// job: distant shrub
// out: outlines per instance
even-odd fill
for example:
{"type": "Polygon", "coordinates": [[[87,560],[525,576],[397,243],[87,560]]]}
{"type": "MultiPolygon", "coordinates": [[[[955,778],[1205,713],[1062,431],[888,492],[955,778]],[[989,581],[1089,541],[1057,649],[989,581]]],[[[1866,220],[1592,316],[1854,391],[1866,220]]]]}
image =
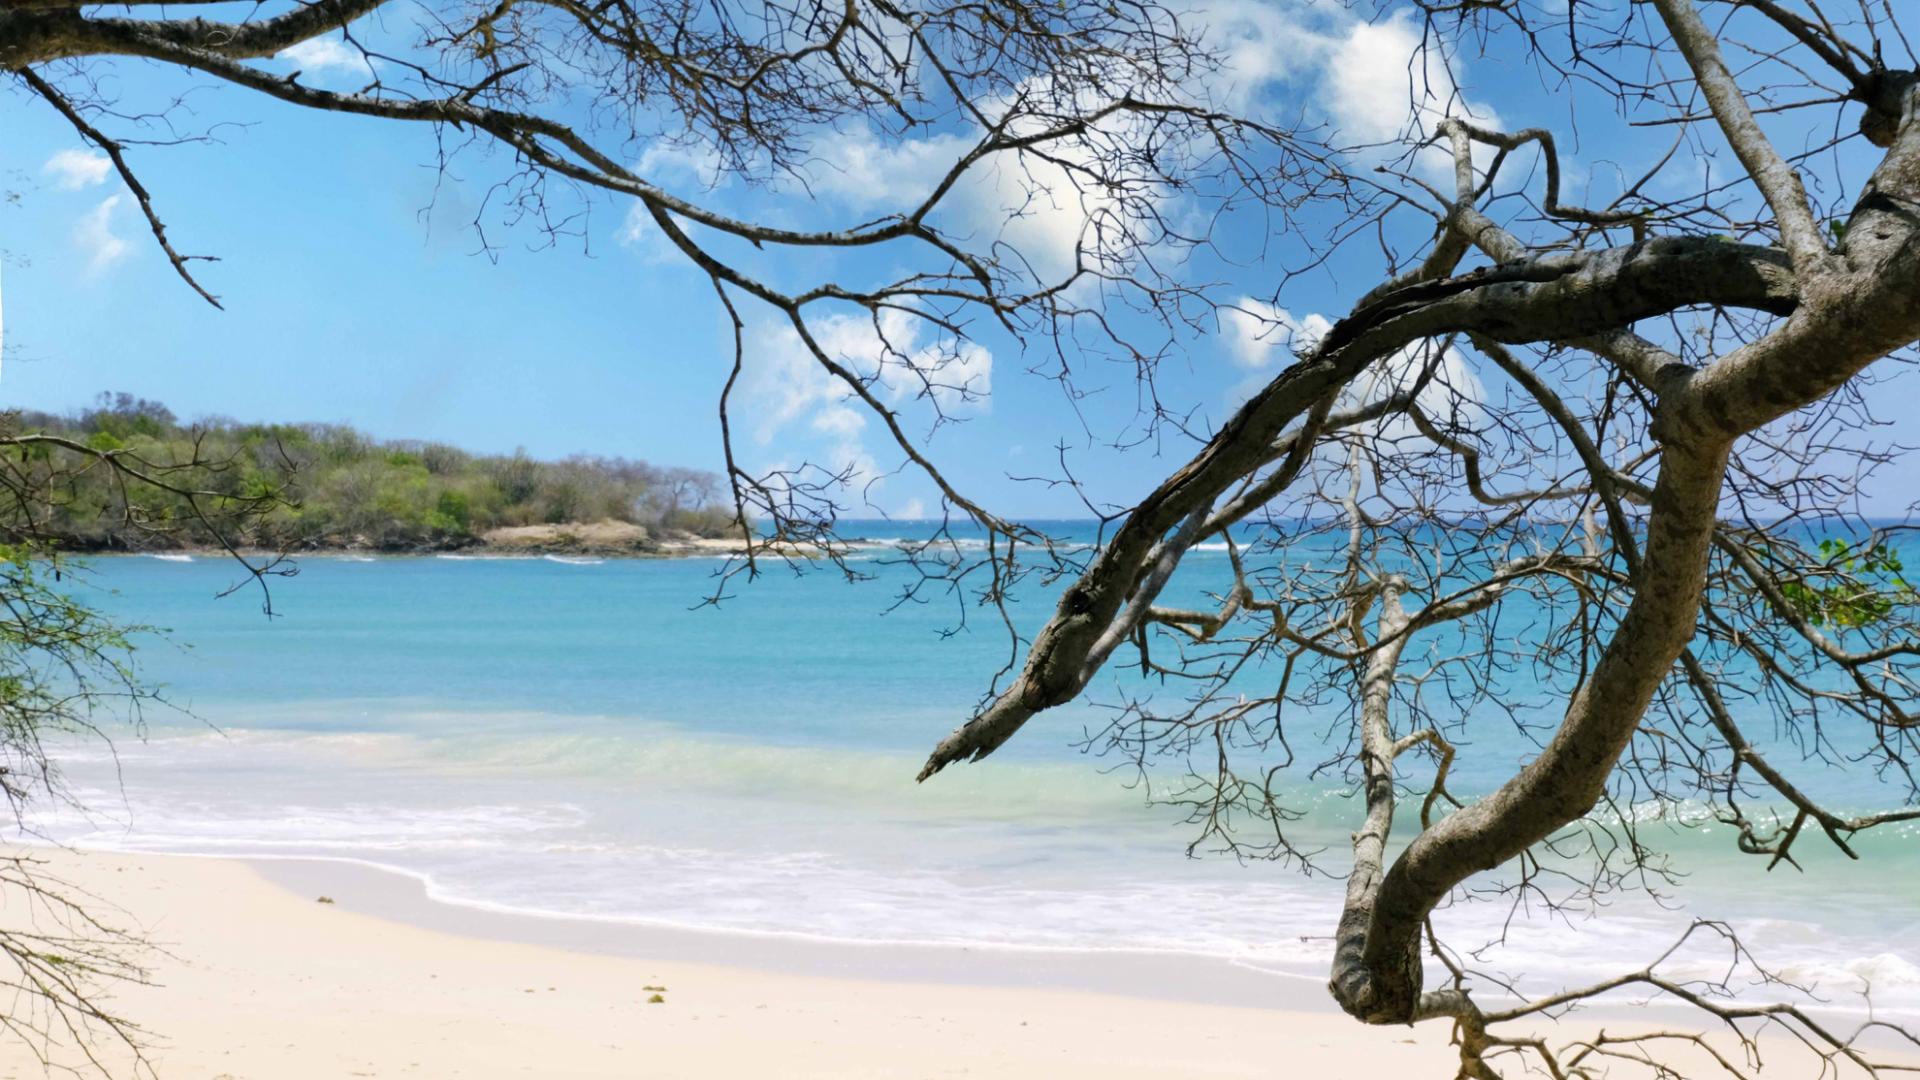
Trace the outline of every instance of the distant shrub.
{"type": "Polygon", "coordinates": [[[466,536],[471,534],[472,519],[470,501],[463,492],[449,489],[440,492],[435,508],[428,516],[428,527],[438,534],[454,536],[466,536]]]}
{"type": "MultiPolygon", "coordinates": [[[[709,473],[617,458],[582,456],[544,463],[517,449],[512,455],[475,455],[444,444],[407,440],[381,441],[339,424],[260,424],[217,418],[183,426],[163,404],[127,394],[101,394],[92,407],[69,416],[21,412],[0,417],[12,429],[54,433],[100,450],[127,450],[160,467],[194,461],[219,463],[200,479],[212,491],[251,498],[275,495],[288,505],[258,516],[243,541],[267,547],[304,548],[357,545],[396,549],[462,543],[499,526],[614,521],[644,525],[654,532],[718,535],[733,523],[732,511],[719,500],[720,481],[709,473]]],[[[135,522],[118,513],[108,470],[69,470],[48,513],[52,532],[74,548],[135,548],[207,541],[191,533],[194,515],[183,499],[160,491],[142,494],[143,516],[135,522]]],[[[58,451],[38,448],[23,457],[20,467],[48,472],[67,464],[58,451]]]]}

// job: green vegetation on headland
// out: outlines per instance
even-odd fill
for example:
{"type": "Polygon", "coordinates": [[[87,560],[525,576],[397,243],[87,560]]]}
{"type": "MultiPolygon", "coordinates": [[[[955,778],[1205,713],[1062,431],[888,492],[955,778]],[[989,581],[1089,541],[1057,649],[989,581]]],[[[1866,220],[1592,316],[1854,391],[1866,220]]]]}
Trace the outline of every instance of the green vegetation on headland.
{"type": "Polygon", "coordinates": [[[74,446],[47,441],[8,447],[4,464],[14,494],[32,492],[33,504],[9,508],[32,535],[70,552],[151,551],[215,546],[203,512],[206,502],[253,505],[229,542],[271,550],[445,551],[478,547],[643,554],[659,550],[662,542],[723,535],[734,518],[712,473],[616,458],[577,456],[558,461],[472,454],[444,444],[373,438],[348,426],[332,424],[257,424],[217,419],[182,425],[164,404],[123,394],[102,394],[93,407],[65,416],[23,411],[0,415],[0,435],[51,435],[74,446]],[[124,454],[154,478],[180,478],[195,495],[142,484],[80,450],[124,454]]]}

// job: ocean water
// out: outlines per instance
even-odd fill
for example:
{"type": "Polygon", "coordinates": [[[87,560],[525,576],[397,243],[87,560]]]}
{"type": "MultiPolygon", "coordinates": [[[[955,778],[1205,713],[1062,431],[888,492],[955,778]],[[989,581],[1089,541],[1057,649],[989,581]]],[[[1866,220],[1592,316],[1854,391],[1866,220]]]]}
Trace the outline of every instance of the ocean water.
{"type": "MultiPolygon", "coordinates": [[[[149,710],[145,735],[61,746],[68,779],[86,812],[40,805],[27,820],[34,834],[87,847],[245,856],[314,856],[365,861],[418,874],[440,900],[541,914],[768,934],[1012,948],[1153,950],[1201,955],[1286,977],[1324,978],[1342,882],[1335,876],[1186,850],[1194,828],[1078,744],[1107,714],[1083,702],[1043,715],[994,758],[914,784],[930,746],[964,718],[1008,649],[1004,636],[981,619],[957,635],[952,601],[892,605],[904,577],[875,546],[871,582],[776,569],[717,608],[704,607],[719,561],[306,557],[299,576],[273,585],[278,618],[266,619],[246,593],[216,601],[236,570],[217,558],[96,559],[80,588],[119,618],[171,628],[141,649],[141,668],[188,711],[149,710]]],[[[1483,962],[1541,992],[1650,961],[1697,916],[1730,920],[1769,965],[1818,988],[1833,1008],[1856,1008],[1867,985],[1877,1009],[1920,1016],[1920,831],[1904,826],[1863,840],[1858,863],[1804,841],[1802,873],[1735,853],[1728,829],[1650,824],[1684,876],[1656,902],[1631,896],[1572,919],[1523,921],[1483,962]]],[[[1289,772],[1293,802],[1308,811],[1295,833],[1337,872],[1359,810],[1345,777],[1289,772]]],[[[1462,789],[1491,783],[1529,751],[1508,729],[1491,727],[1463,757],[1462,789]]],[[[1506,906],[1461,903],[1439,913],[1449,939],[1472,946],[1501,932],[1506,906]]],[[[1199,552],[1177,587],[1196,595],[1224,571],[1224,553],[1199,552]]],[[[1029,631],[1052,609],[1050,593],[1036,587],[1015,609],[1029,631]]],[[[1807,782],[1841,794],[1861,778],[1836,775],[1807,782]]],[[[1719,956],[1682,957],[1704,974],[1719,956]]]]}

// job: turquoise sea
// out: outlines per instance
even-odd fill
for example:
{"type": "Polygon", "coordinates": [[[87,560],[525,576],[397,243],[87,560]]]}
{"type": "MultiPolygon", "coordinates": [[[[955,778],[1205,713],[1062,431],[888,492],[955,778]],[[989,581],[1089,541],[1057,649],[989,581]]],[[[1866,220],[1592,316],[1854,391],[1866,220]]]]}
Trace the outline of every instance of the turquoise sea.
{"type": "MultiPolygon", "coordinates": [[[[94,559],[79,588],[119,618],[170,628],[140,650],[142,670],[190,712],[148,711],[146,734],[61,747],[69,781],[87,812],[37,806],[26,828],[46,838],[100,848],[245,856],[309,856],[366,861],[417,875],[444,901],[550,915],[769,934],[1013,948],[1154,950],[1196,954],[1286,977],[1324,978],[1342,881],[1271,863],[1185,851],[1194,831],[1177,809],[1149,804],[1114,761],[1088,756],[1077,745],[1107,714],[1081,703],[1041,716],[999,755],[916,786],[912,779],[930,746],[964,718],[1008,650],[1005,636],[981,619],[956,635],[953,602],[892,604],[907,572],[888,565],[885,542],[872,545],[870,582],[776,568],[717,608],[700,607],[721,561],[308,556],[297,577],[275,583],[272,620],[248,593],[214,599],[236,576],[232,564],[209,556],[94,559]]],[[[1861,862],[1803,842],[1804,873],[1736,853],[1727,828],[1654,825],[1685,876],[1658,901],[1624,896],[1597,912],[1522,923],[1484,963],[1538,991],[1644,964],[1698,915],[1732,921],[1764,960],[1849,1009],[1869,982],[1876,1008],[1920,1016],[1920,830],[1904,826],[1863,842],[1861,862]]],[[[1358,811],[1345,777],[1298,768],[1289,782],[1307,816],[1296,830],[1337,871],[1358,811]]],[[[1508,726],[1487,724],[1463,751],[1462,788],[1491,783],[1530,749],[1508,726]]],[[[1499,933],[1507,907],[1465,903],[1440,912],[1440,927],[1465,946],[1499,933]]],[[[1177,586],[1197,596],[1224,568],[1224,553],[1197,553],[1177,586]]],[[[1045,588],[1015,607],[1030,632],[1052,607],[1045,588]]],[[[1866,778],[1824,774],[1808,782],[1843,796],[1866,778]]],[[[874,523],[851,530],[885,540],[905,528],[874,523]]],[[[1326,758],[1295,737],[1301,762],[1326,758]]]]}

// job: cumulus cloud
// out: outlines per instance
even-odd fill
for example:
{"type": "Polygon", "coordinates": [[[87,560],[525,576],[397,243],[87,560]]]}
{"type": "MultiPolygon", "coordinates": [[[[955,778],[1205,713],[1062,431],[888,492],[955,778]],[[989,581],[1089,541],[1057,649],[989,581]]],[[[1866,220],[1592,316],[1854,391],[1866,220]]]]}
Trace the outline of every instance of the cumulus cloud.
{"type": "MultiPolygon", "coordinates": [[[[946,197],[934,218],[941,227],[981,251],[989,244],[1004,245],[1003,259],[1012,269],[1024,262],[1037,280],[1052,282],[1070,272],[1089,234],[1089,224],[1116,202],[1104,192],[1090,190],[1065,167],[1029,154],[1000,153],[974,165],[946,197]]],[[[853,170],[822,171],[813,181],[814,190],[863,209],[905,209],[922,199],[962,152],[963,139],[941,136],[879,150],[862,143],[832,143],[823,156],[854,162],[853,170]]]]}
{"type": "MultiPolygon", "coordinates": [[[[872,415],[844,381],[820,365],[793,326],[763,323],[748,337],[742,399],[756,419],[752,437],[762,446],[835,473],[847,473],[847,486],[875,502],[885,475],[866,439],[872,415]]],[[[991,386],[992,354],[978,344],[928,336],[926,323],[900,311],[886,311],[877,322],[862,314],[833,315],[808,324],[813,338],[828,357],[866,381],[875,397],[905,413],[935,405],[948,417],[984,411],[991,386]]],[[[921,503],[909,499],[894,516],[920,517],[921,503]]]]}
{"type": "Polygon", "coordinates": [[[1243,109],[1274,87],[1302,76],[1315,76],[1337,43],[1338,21],[1330,25],[1323,9],[1277,0],[1220,0],[1197,11],[1197,19],[1205,23],[1205,41],[1221,57],[1220,69],[1207,75],[1206,89],[1216,102],[1230,109],[1243,109]]]}
{"type": "Polygon", "coordinates": [[[652,220],[647,208],[640,200],[634,198],[614,237],[621,246],[635,250],[645,263],[670,263],[682,254],[652,220]]]}
{"type": "MultiPolygon", "coordinates": [[[[999,255],[1016,273],[1024,262],[1039,280],[1054,282],[1074,268],[1075,255],[1093,234],[1089,224],[1118,202],[1111,194],[1091,189],[1061,164],[1007,151],[977,163],[957,181],[934,214],[935,224],[977,253],[996,243],[1006,247],[999,255]]],[[[916,207],[977,140],[978,131],[941,133],[918,138],[889,139],[862,125],[815,137],[801,182],[814,197],[863,214],[903,213],[916,207]]],[[[635,165],[636,173],[671,190],[677,183],[713,192],[730,186],[719,159],[680,147],[663,146],[647,151],[635,165]]],[[[614,235],[617,241],[651,259],[677,254],[653,223],[645,207],[635,199],[614,235]]],[[[1054,147],[1049,154],[1071,160],[1072,148],[1054,147]]]]}
{"type": "Polygon", "coordinates": [[[644,151],[633,168],[639,175],[652,178],[671,176],[678,179],[690,179],[702,187],[710,189],[725,186],[728,176],[723,160],[717,149],[709,145],[658,140],[644,151]]]}
{"type": "MultiPolygon", "coordinates": [[[[718,153],[712,149],[669,142],[656,142],[645,151],[632,167],[634,173],[663,188],[671,188],[676,181],[689,182],[708,192],[728,186],[729,176],[718,153]]],[[[647,262],[660,262],[679,257],[681,253],[655,225],[645,204],[633,198],[614,238],[623,246],[636,249],[647,262]]]]}
{"type": "Polygon", "coordinates": [[[113,215],[123,196],[116,194],[107,197],[81,218],[74,228],[74,241],[87,260],[87,273],[92,274],[102,273],[129,253],[128,242],[113,231],[113,215]]]}
{"type": "Polygon", "coordinates": [[[869,485],[882,471],[862,439],[868,419],[845,385],[817,363],[792,327],[761,327],[748,341],[742,399],[756,417],[754,441],[771,450],[778,438],[781,447],[770,469],[780,474],[797,468],[801,462],[844,477],[847,488],[875,497],[869,485]]]}
{"type": "MultiPolygon", "coordinates": [[[[1492,107],[1470,100],[1447,63],[1444,41],[1426,35],[1405,12],[1373,23],[1325,6],[1290,0],[1219,0],[1198,12],[1206,42],[1222,56],[1222,66],[1197,85],[1196,93],[1226,108],[1257,113],[1265,100],[1284,90],[1324,117],[1339,142],[1397,147],[1403,138],[1429,135],[1439,120],[1456,115],[1497,127],[1500,117],[1492,107]]],[[[1110,245],[1096,255],[1115,254],[1116,231],[1101,220],[1121,208],[1113,192],[1076,174],[1071,144],[1049,149],[1059,162],[1016,153],[1000,153],[977,163],[949,194],[935,218],[948,230],[978,242],[998,242],[1016,251],[1040,279],[1055,279],[1071,270],[1076,252],[1092,245],[1110,245]]],[[[977,130],[889,141],[863,127],[826,135],[817,142],[810,186],[819,195],[860,209],[905,209],[922,196],[978,136],[977,130]]],[[[1418,154],[1417,167],[1433,176],[1448,177],[1452,167],[1446,148],[1432,147],[1418,154]]],[[[1148,122],[1123,115],[1093,137],[1129,145],[1127,126],[1148,122]]],[[[1095,102],[1056,102],[1062,110],[1091,107],[1095,102]]],[[[1177,207],[1159,207],[1162,213],[1177,215],[1177,207]]]]}
{"type": "MultiPolygon", "coordinates": [[[[1451,117],[1469,119],[1483,126],[1500,127],[1499,115],[1491,106],[1470,101],[1455,79],[1439,41],[1425,37],[1407,13],[1402,12],[1387,20],[1373,23],[1355,21],[1327,56],[1321,96],[1343,140],[1365,144],[1393,143],[1410,134],[1417,138],[1432,134],[1439,121],[1451,117]]],[[[1447,148],[1435,146],[1422,151],[1417,160],[1423,171],[1442,176],[1451,174],[1452,158],[1447,148]]],[[[1477,156],[1492,153],[1485,148],[1476,148],[1477,156]]]]}
{"type": "MultiPolygon", "coordinates": [[[[1425,137],[1442,118],[1461,116],[1492,127],[1500,124],[1495,108],[1471,99],[1457,81],[1447,59],[1445,39],[1427,34],[1406,10],[1379,21],[1356,18],[1341,9],[1289,0],[1220,0],[1202,11],[1208,41],[1223,57],[1222,69],[1208,78],[1208,92],[1226,107],[1244,109],[1281,87],[1305,97],[1308,107],[1326,118],[1337,142],[1355,145],[1397,145],[1406,136],[1425,137]]],[[[1431,174],[1450,174],[1451,160],[1445,148],[1434,147],[1418,155],[1419,168],[1431,174]]]]}
{"type": "Polygon", "coordinates": [[[1278,0],[1223,0],[1204,11],[1208,40],[1223,57],[1222,70],[1211,78],[1210,90],[1229,104],[1241,104],[1278,84],[1290,85],[1326,114],[1342,140],[1355,144],[1394,142],[1409,131],[1429,133],[1434,122],[1448,116],[1469,116],[1488,123],[1496,117],[1492,107],[1468,100],[1447,61],[1445,39],[1427,34],[1406,10],[1376,22],[1354,17],[1339,9],[1278,0]]]}
{"type": "MultiPolygon", "coordinates": [[[[1441,42],[1426,37],[1405,13],[1375,23],[1352,17],[1343,10],[1294,0],[1215,0],[1194,14],[1206,42],[1222,56],[1222,66],[1194,85],[1195,95],[1231,109],[1259,113],[1266,99],[1284,90],[1326,121],[1339,140],[1355,144],[1396,143],[1409,132],[1426,133],[1442,117],[1458,114],[1497,124],[1493,109],[1467,102],[1441,54],[1441,42]]],[[[1117,192],[1128,184],[1106,185],[1076,173],[1076,147],[1062,143],[1043,155],[1002,152],[976,163],[942,201],[935,223],[976,251],[998,243],[1003,266],[1026,267],[1041,281],[1055,281],[1071,271],[1081,250],[1098,257],[1120,255],[1125,229],[1111,216],[1122,209],[1117,192]]],[[[919,202],[983,133],[974,125],[903,140],[856,122],[814,135],[802,181],[811,193],[836,205],[869,214],[906,211],[919,202]]],[[[710,151],[659,142],[635,164],[639,173],[665,185],[687,181],[710,191],[728,186],[728,176],[710,151]]],[[[1099,104],[1035,82],[1009,91],[1006,102],[1067,115],[1099,104]]],[[[615,232],[619,242],[657,258],[664,242],[637,204],[615,232]]],[[[1151,122],[1121,115],[1090,136],[1120,146],[1140,145],[1145,138],[1128,127],[1151,122]]],[[[1448,169],[1446,150],[1433,148],[1420,155],[1420,168],[1444,174],[1448,169]]],[[[1044,121],[1032,115],[1014,122],[1011,135],[1029,133],[1044,121]]],[[[1132,185],[1130,197],[1155,202],[1150,185],[1132,185]]],[[[1180,206],[1156,204],[1151,211],[1178,220],[1180,206]]]]}
{"type": "Polygon", "coordinates": [[[952,215],[965,220],[976,234],[1009,247],[1028,263],[1038,281],[1055,282],[1073,270],[1077,255],[1098,241],[1090,229],[1095,219],[1115,208],[1118,200],[1102,191],[1090,189],[1064,166],[1035,157],[1001,153],[972,169],[957,196],[952,215]]]}
{"type": "MultiPolygon", "coordinates": [[[[1463,117],[1490,128],[1502,125],[1496,109],[1471,100],[1447,63],[1443,41],[1426,36],[1406,12],[1374,22],[1285,2],[1231,0],[1207,11],[1217,43],[1223,41],[1229,71],[1222,76],[1255,87],[1263,80],[1282,82],[1306,96],[1332,127],[1334,141],[1357,147],[1379,146],[1374,160],[1398,155],[1408,138],[1425,138],[1446,117],[1463,117]]],[[[1253,371],[1311,345],[1332,327],[1328,319],[1316,314],[1299,317],[1270,303],[1245,297],[1220,313],[1220,333],[1231,359],[1253,371]]],[[[1446,146],[1429,146],[1415,155],[1415,168],[1451,187],[1452,157],[1446,146]]],[[[1460,376],[1456,381],[1476,395],[1478,383],[1451,353],[1443,375],[1460,376]]],[[[1377,367],[1404,373],[1415,364],[1404,355],[1377,367]]],[[[1484,162],[1493,151],[1476,146],[1476,162],[1484,162]]],[[[1244,397],[1248,383],[1232,395],[1244,397]]]]}
{"type": "MultiPolygon", "coordinates": [[[[1419,341],[1364,369],[1342,392],[1338,408],[1351,409],[1411,390],[1430,366],[1433,372],[1414,400],[1418,407],[1441,426],[1479,427],[1484,417],[1484,387],[1468,358],[1453,347],[1436,352],[1438,345],[1419,341]]],[[[1417,427],[1403,414],[1394,414],[1377,422],[1377,430],[1387,438],[1406,439],[1418,437],[1417,427]]]]}
{"type": "Polygon", "coordinates": [[[43,166],[43,171],[51,176],[56,187],[63,190],[76,190],[105,183],[112,170],[111,161],[105,153],[68,148],[55,152],[43,166]]]}
{"type": "Polygon", "coordinates": [[[1262,368],[1273,362],[1276,356],[1290,356],[1311,349],[1332,327],[1332,322],[1316,312],[1299,318],[1269,302],[1244,297],[1233,306],[1220,311],[1221,332],[1235,361],[1250,369],[1262,368]]]}
{"type": "Polygon", "coordinates": [[[902,209],[925,198],[937,182],[968,149],[973,140],[957,133],[943,133],[920,138],[897,140],[882,138],[864,124],[834,133],[821,141],[807,176],[807,186],[817,195],[828,196],[853,207],[902,209]]]}
{"type": "MultiPolygon", "coordinates": [[[[1413,388],[1429,366],[1434,370],[1415,400],[1422,410],[1438,421],[1475,426],[1483,416],[1484,387],[1467,357],[1451,347],[1435,355],[1436,345],[1418,341],[1367,367],[1342,391],[1338,408],[1351,410],[1413,388]]],[[[1332,327],[1332,322],[1316,312],[1299,317],[1271,303],[1244,297],[1233,306],[1220,311],[1221,334],[1233,359],[1249,376],[1229,393],[1231,398],[1244,399],[1271,377],[1265,370],[1312,348],[1332,327]]],[[[1413,424],[1403,415],[1384,418],[1376,429],[1390,438],[1409,438],[1418,436],[1413,424]]]]}
{"type": "MultiPolygon", "coordinates": [[[[808,324],[813,339],[828,357],[868,382],[875,396],[893,406],[904,406],[916,399],[929,399],[947,416],[985,411],[992,381],[992,352],[976,343],[946,338],[927,340],[926,322],[898,309],[887,309],[875,320],[863,314],[837,314],[808,324]]],[[[775,375],[783,391],[769,396],[777,407],[763,418],[762,441],[769,441],[771,433],[808,414],[816,430],[840,433],[857,432],[865,423],[865,414],[845,402],[850,390],[841,379],[822,368],[791,325],[756,334],[755,352],[773,362],[759,373],[775,375]]]]}
{"type": "Polygon", "coordinates": [[[302,41],[277,54],[278,59],[289,61],[300,71],[311,74],[340,71],[371,75],[372,69],[371,62],[359,49],[336,37],[320,37],[302,41]]]}
{"type": "MultiPolygon", "coordinates": [[[[1118,190],[1127,186],[1126,166],[1071,140],[1050,143],[1043,154],[1006,150],[977,161],[957,180],[933,215],[934,223],[978,253],[999,244],[995,257],[1010,271],[1046,283],[1058,282],[1075,268],[1077,254],[1114,258],[1124,242],[1112,216],[1122,205],[1118,190]]],[[[921,202],[944,176],[985,134],[979,127],[906,139],[889,139],[862,125],[826,133],[814,140],[804,182],[812,192],[846,206],[869,212],[905,212],[921,202]]],[[[1104,103],[1080,91],[1066,91],[1032,80],[997,101],[981,102],[983,112],[993,117],[1021,102],[1006,130],[1013,137],[1036,134],[1065,117],[1089,113],[1104,103]]],[[[1085,135],[1088,140],[1117,147],[1136,147],[1145,142],[1148,120],[1123,115],[1108,118],[1085,135]]],[[[1148,183],[1133,186],[1130,198],[1152,199],[1148,183]]]]}

